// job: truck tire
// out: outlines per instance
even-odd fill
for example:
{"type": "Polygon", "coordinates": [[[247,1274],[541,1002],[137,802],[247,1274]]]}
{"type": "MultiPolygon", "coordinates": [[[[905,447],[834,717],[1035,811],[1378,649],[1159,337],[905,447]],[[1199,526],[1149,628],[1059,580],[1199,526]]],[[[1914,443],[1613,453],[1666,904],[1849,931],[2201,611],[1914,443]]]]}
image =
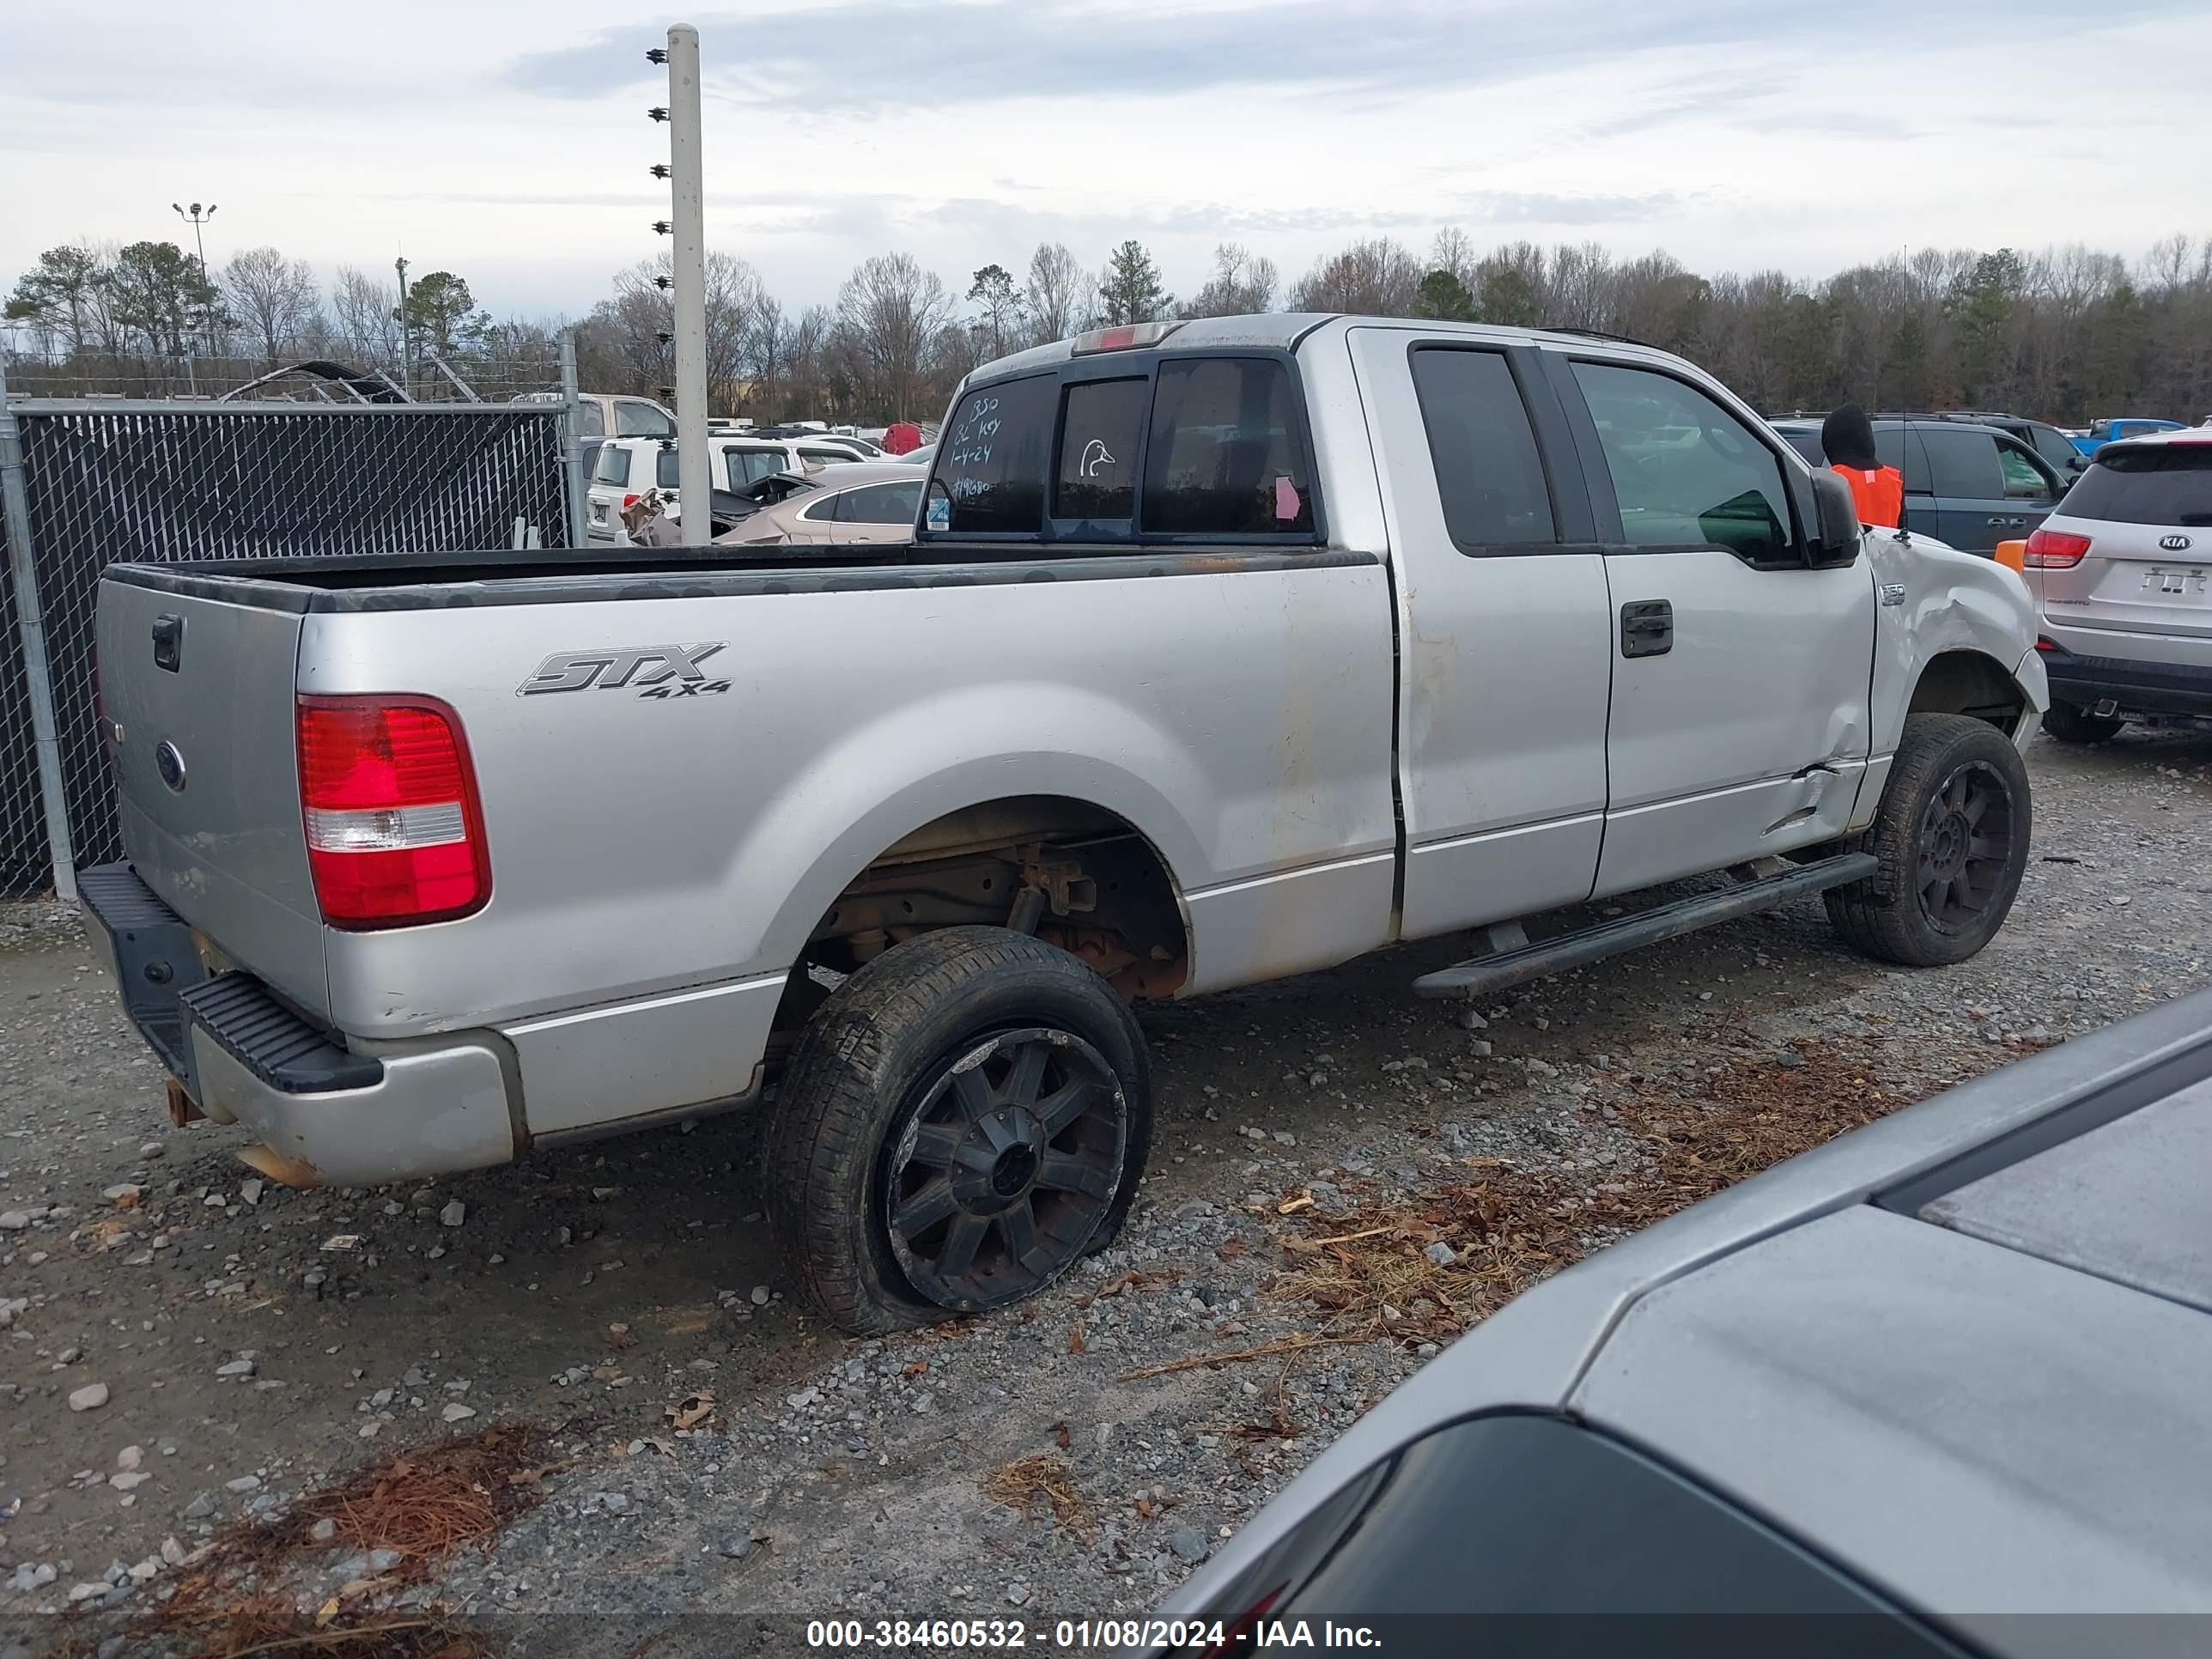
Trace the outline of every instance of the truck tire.
{"type": "Polygon", "coordinates": [[[893,948],[860,968],[834,993],[801,1033],[779,1089],[768,1129],[765,1162],[770,1215],[799,1290],[822,1316],[854,1334],[877,1334],[1025,1300],[1115,1235],[1132,1205],[1151,1142],[1149,1060],[1140,1030],[1124,1003],[1095,971],[1072,955],[1021,933],[981,926],[933,932],[893,948]]]}
{"type": "Polygon", "coordinates": [[[1825,895],[1831,923],[1842,939],[1865,956],[1915,967],[1966,961],[1983,949],[2002,925],[2015,896],[2027,855],[2033,819],[2028,782],[2021,755],[2003,732],[1984,721],[1952,713],[1910,715],[1873,824],[1852,844],[1881,860],[1876,873],[1825,895]]]}
{"type": "Polygon", "coordinates": [[[2088,744],[2109,740],[2127,724],[2122,719],[2094,715],[2081,706],[2054,700],[2043,717],[2042,729],[2057,740],[2074,744],[2088,744]]]}

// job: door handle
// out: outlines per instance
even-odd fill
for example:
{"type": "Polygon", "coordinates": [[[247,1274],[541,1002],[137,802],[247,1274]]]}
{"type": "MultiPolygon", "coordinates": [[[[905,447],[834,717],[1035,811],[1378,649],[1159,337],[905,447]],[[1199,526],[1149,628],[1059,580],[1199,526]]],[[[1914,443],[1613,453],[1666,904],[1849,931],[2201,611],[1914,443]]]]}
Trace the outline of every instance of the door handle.
{"type": "Polygon", "coordinates": [[[2011,523],[2015,522],[2001,516],[1990,516],[1987,521],[1988,526],[1993,527],[2005,527],[2011,523]]]}
{"type": "Polygon", "coordinates": [[[181,616],[164,614],[156,617],[150,629],[153,657],[156,668],[173,673],[180,671],[181,647],[184,633],[184,621],[181,616]]]}
{"type": "Polygon", "coordinates": [[[1626,602],[1620,609],[1620,650],[1623,657],[1631,659],[1666,654],[1671,651],[1673,627],[1670,601],[1662,599],[1626,602]]]}

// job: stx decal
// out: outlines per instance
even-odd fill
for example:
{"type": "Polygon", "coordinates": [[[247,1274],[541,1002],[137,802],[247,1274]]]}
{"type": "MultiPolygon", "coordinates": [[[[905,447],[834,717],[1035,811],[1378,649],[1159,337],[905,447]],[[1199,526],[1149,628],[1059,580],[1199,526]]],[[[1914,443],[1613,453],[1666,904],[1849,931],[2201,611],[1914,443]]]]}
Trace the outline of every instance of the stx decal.
{"type": "Polygon", "coordinates": [[[726,647],[726,641],[689,645],[662,645],[556,653],[547,658],[517,690],[519,696],[581,690],[596,685],[602,690],[618,690],[632,685],[648,688],[672,680],[690,683],[704,682],[708,677],[699,665],[726,647]]]}

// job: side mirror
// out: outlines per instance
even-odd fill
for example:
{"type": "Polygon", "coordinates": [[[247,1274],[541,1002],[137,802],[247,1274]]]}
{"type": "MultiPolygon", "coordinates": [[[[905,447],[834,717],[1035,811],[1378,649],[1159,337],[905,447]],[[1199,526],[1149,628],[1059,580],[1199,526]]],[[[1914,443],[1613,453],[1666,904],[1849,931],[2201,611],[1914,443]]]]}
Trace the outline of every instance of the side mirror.
{"type": "Polygon", "coordinates": [[[1856,556],[1862,530],[1856,505],[1849,484],[1831,469],[1816,469],[1811,477],[1818,520],[1813,527],[1813,544],[1809,550],[1812,563],[1846,563],[1856,556]]]}

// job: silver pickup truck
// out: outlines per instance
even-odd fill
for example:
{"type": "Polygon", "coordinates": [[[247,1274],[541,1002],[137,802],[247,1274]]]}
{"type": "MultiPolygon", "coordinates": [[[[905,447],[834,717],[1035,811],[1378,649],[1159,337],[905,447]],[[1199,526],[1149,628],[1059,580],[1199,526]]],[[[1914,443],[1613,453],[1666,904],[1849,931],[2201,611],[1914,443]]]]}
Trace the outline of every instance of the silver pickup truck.
{"type": "Polygon", "coordinates": [[[1467,932],[1473,955],[1413,988],[1461,1000],[1819,890],[1845,941],[1886,961],[1936,965],[1971,957],[2002,923],[2027,856],[2031,805],[2021,756],[2047,702],[2027,591],[2010,569],[1858,524],[1848,497],[1708,375],[1657,349],[1578,335],[1304,314],[1106,329],[979,368],[956,394],[908,546],[633,550],[614,554],[111,568],[99,595],[102,707],[130,860],[81,878],[129,1011],[172,1072],[172,1113],[246,1124],[265,1138],[248,1159],[285,1181],[362,1185],[501,1163],[534,1146],[765,1102],[767,1188],[799,1284],[837,1323],[870,1332],[1024,1298],[1111,1237],[1133,1200],[1152,1136],[1146,1044],[1128,1006],[1321,969],[1403,939],[1467,932]],[[1700,877],[1586,926],[1546,913],[1700,877]]]}

